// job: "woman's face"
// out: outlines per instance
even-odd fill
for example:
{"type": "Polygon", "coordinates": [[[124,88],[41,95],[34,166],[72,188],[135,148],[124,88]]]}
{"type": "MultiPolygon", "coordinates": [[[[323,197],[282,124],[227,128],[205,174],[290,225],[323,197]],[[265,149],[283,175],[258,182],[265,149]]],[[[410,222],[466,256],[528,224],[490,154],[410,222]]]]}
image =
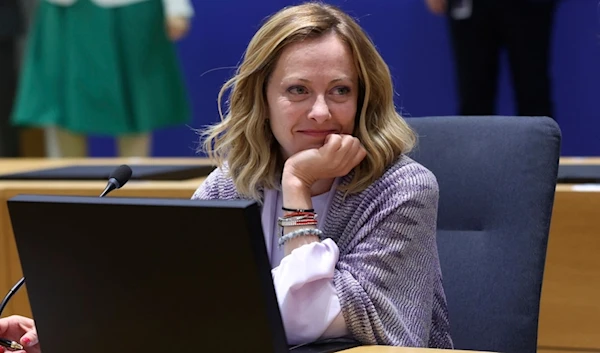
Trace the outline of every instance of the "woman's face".
{"type": "Polygon", "coordinates": [[[328,134],[352,134],[357,109],[358,91],[358,77],[349,48],[332,33],[321,37],[292,44],[283,50],[267,85],[267,98],[270,126],[273,133],[280,146],[282,154],[286,159],[298,152],[308,149],[321,147],[328,134]]]}

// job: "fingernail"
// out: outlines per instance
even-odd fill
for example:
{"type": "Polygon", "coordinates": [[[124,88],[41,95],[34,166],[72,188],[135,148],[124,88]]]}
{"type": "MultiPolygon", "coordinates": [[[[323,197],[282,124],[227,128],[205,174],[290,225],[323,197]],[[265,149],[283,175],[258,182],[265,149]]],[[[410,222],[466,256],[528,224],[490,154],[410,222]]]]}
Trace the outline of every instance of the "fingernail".
{"type": "Polygon", "coordinates": [[[29,346],[31,342],[32,341],[28,338],[24,338],[21,340],[21,344],[24,346],[29,346]]]}
{"type": "Polygon", "coordinates": [[[0,353],[4,353],[5,351],[4,347],[0,346],[0,353]]]}

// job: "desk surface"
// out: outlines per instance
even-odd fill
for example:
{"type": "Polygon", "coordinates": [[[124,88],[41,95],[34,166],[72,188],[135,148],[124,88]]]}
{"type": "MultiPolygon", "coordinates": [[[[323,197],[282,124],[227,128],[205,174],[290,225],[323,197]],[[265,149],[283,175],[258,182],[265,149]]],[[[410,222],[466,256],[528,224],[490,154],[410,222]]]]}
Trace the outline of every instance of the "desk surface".
{"type": "Polygon", "coordinates": [[[600,163],[600,157],[564,157],[560,158],[560,164],[569,165],[574,165],[572,164],[581,165],[599,165],[600,163]]]}
{"type": "Polygon", "coordinates": [[[342,351],[342,352],[347,353],[446,353],[450,352],[457,353],[476,353],[476,351],[452,350],[437,349],[425,348],[401,347],[375,346],[362,346],[342,351]]]}
{"type": "MultiPolygon", "coordinates": [[[[180,164],[210,165],[211,163],[205,158],[101,158],[73,159],[45,159],[41,158],[23,159],[14,159],[0,158],[0,172],[6,174],[31,171],[41,169],[63,167],[74,165],[100,165],[113,164],[146,165],[153,164],[157,165],[180,164]]],[[[107,181],[58,181],[24,180],[2,180],[0,183],[0,188],[12,188],[17,187],[21,189],[36,189],[73,187],[78,189],[103,190],[107,181]]],[[[134,189],[139,190],[159,188],[164,189],[180,189],[185,186],[197,188],[205,178],[200,178],[190,179],[179,181],[143,181],[133,180],[127,183],[126,189],[134,189]]]]}

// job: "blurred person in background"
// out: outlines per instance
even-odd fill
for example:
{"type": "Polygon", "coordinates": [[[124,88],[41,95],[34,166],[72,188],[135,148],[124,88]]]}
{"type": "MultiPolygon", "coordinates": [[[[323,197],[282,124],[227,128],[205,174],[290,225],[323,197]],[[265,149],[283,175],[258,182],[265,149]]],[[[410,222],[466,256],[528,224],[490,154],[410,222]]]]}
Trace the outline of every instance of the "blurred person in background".
{"type": "Polygon", "coordinates": [[[19,0],[1,0],[0,3],[0,157],[17,157],[19,154],[19,133],[17,129],[13,127],[10,121],[10,117],[13,105],[17,82],[18,73],[18,41],[21,34],[23,33],[25,25],[22,10],[19,6],[19,0]]]}
{"type": "Polygon", "coordinates": [[[47,157],[84,157],[88,155],[87,134],[116,137],[118,156],[149,156],[151,151],[151,134],[153,130],[186,123],[190,116],[190,108],[173,41],[181,39],[188,31],[193,10],[190,0],[40,0],[31,27],[12,119],[15,125],[45,128],[47,157]]]}
{"type": "Polygon", "coordinates": [[[557,0],[425,0],[427,7],[435,14],[448,16],[458,83],[459,107],[459,115],[494,115],[498,82],[500,53],[504,47],[507,51],[517,108],[517,114],[523,116],[544,116],[553,117],[553,109],[549,68],[553,21],[557,0]]]}

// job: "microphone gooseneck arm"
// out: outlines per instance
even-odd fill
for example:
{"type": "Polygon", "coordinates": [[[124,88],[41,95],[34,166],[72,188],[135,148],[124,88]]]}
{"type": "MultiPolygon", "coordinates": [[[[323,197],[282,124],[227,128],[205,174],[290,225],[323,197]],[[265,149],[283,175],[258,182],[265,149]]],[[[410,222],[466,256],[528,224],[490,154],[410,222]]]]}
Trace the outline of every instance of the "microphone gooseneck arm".
{"type": "Polygon", "coordinates": [[[0,304],[0,318],[1,316],[3,311],[8,303],[10,299],[20,288],[24,283],[25,281],[25,277],[23,277],[13,286],[4,298],[0,304]]]}
{"type": "Polygon", "coordinates": [[[112,191],[116,189],[119,189],[122,185],[114,178],[110,178],[106,187],[103,192],[99,195],[99,197],[103,197],[105,196],[112,191]]]}

